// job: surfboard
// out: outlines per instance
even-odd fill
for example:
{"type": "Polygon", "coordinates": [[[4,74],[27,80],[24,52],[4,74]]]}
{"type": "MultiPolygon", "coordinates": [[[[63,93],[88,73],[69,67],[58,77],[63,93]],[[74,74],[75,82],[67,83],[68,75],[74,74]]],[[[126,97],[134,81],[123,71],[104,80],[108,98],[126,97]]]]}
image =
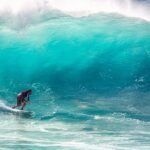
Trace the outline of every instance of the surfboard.
{"type": "Polygon", "coordinates": [[[16,109],[14,109],[8,106],[4,105],[0,107],[0,112],[5,113],[11,113],[12,114],[21,116],[26,117],[30,117],[34,114],[33,113],[32,111],[28,111],[16,109]]]}
{"type": "Polygon", "coordinates": [[[16,115],[18,115],[26,117],[31,117],[33,113],[32,111],[27,111],[23,110],[13,109],[11,108],[10,112],[16,115]]]}

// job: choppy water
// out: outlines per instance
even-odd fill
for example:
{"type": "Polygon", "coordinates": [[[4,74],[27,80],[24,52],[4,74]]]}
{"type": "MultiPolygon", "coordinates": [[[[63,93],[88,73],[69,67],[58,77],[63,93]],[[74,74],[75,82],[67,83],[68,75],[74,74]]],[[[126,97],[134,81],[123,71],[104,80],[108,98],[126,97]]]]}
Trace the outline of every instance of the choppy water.
{"type": "Polygon", "coordinates": [[[0,149],[5,150],[18,150],[22,149],[41,150],[107,150],[150,150],[150,83],[150,24],[149,9],[148,11],[149,1],[115,1],[108,0],[100,6],[100,0],[77,2],[65,0],[61,3],[56,0],[42,1],[30,1],[30,8],[22,7],[27,5],[26,1],[20,2],[16,0],[9,2],[9,7],[7,1],[0,0],[0,83],[0,149]],[[30,117],[16,115],[4,111],[5,106],[13,106],[16,102],[16,96],[21,90],[32,88],[31,104],[26,106],[26,110],[33,111],[34,114],[30,117]],[[78,9],[72,5],[80,4],[78,9]]]}

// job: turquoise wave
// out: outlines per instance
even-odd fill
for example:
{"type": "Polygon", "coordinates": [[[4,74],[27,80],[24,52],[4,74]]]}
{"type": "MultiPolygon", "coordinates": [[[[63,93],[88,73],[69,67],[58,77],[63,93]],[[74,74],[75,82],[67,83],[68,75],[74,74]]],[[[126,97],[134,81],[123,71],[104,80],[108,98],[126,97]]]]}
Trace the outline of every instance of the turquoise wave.
{"type": "Polygon", "coordinates": [[[80,90],[84,88],[91,91],[104,91],[116,89],[117,90],[132,86],[141,89],[149,89],[150,85],[150,78],[149,80],[150,72],[149,70],[150,66],[150,26],[148,22],[131,18],[127,18],[117,15],[113,15],[100,14],[87,17],[78,18],[68,17],[60,17],[53,19],[47,20],[43,22],[27,26],[26,28],[15,30],[1,23],[0,28],[0,74],[0,82],[2,87],[7,85],[7,86],[19,84],[26,84],[41,83],[50,86],[53,90],[64,89],[80,90]]]}

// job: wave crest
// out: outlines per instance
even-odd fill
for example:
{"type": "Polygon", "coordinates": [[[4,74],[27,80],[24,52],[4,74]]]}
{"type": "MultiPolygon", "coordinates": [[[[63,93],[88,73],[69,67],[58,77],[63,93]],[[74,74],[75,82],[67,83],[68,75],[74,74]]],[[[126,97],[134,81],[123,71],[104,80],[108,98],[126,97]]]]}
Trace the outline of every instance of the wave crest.
{"type": "Polygon", "coordinates": [[[70,0],[32,0],[28,1],[24,0],[20,1],[21,0],[10,0],[12,1],[4,0],[0,0],[0,9],[1,15],[8,14],[18,15],[23,14],[29,16],[34,13],[44,13],[48,11],[55,10],[57,10],[69,15],[76,17],[80,17],[85,16],[92,14],[101,12],[112,13],[118,13],[127,16],[140,18],[145,20],[150,21],[150,13],[149,8],[150,4],[146,0],[142,1],[136,0],[107,0],[103,1],[99,0],[81,0],[83,1],[78,0],[74,1],[70,0]]]}

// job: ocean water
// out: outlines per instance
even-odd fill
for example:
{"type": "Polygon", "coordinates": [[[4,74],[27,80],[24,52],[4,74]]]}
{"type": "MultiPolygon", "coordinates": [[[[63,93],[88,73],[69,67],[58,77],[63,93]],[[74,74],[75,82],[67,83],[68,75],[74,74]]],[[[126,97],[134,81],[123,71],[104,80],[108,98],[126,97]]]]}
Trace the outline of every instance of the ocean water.
{"type": "Polygon", "coordinates": [[[5,0],[0,0],[0,150],[18,150],[22,149],[35,150],[150,150],[150,47],[150,14],[149,7],[150,5],[148,0],[107,0],[103,2],[100,0],[85,0],[81,1],[65,0],[33,0],[29,1],[25,0],[20,1],[16,0],[9,1],[5,0]],[[12,106],[16,104],[16,95],[23,90],[32,88],[33,92],[31,99],[31,104],[27,104],[25,110],[34,112],[31,116],[23,116],[4,111],[7,106],[12,106]]]}

